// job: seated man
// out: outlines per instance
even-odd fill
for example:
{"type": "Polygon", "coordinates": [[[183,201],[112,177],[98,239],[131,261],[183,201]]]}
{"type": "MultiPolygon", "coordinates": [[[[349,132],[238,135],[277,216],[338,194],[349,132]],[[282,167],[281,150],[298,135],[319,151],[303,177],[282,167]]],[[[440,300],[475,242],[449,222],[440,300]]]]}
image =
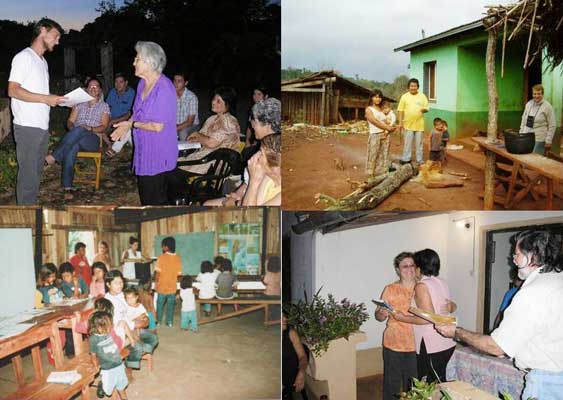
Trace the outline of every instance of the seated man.
{"type": "MultiPolygon", "coordinates": [[[[113,125],[120,122],[130,119],[132,106],[135,98],[135,90],[129,87],[128,86],[128,81],[123,73],[116,73],[114,83],[115,87],[109,91],[106,101],[110,108],[111,114],[111,119],[108,126],[108,132],[113,131],[113,125]]],[[[131,145],[131,135],[129,134],[128,136],[114,143],[111,148],[105,153],[110,157],[121,151],[121,150],[128,141],[131,145]]],[[[104,138],[109,145],[109,140],[106,135],[104,138]]]]}
{"type": "Polygon", "coordinates": [[[187,85],[186,74],[179,72],[174,74],[173,80],[177,96],[177,131],[179,140],[185,141],[190,134],[198,130],[199,126],[198,109],[198,99],[196,95],[186,87],[187,85]]]}

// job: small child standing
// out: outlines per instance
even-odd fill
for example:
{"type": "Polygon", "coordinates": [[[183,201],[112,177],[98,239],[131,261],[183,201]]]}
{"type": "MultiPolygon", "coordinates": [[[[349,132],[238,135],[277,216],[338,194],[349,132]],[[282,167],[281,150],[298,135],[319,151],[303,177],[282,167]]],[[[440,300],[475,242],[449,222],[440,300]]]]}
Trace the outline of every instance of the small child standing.
{"type": "Polygon", "coordinates": [[[172,327],[178,276],[182,275],[182,269],[181,260],[179,256],[175,254],[176,243],[174,237],[167,237],[163,239],[161,244],[163,253],[157,260],[155,270],[155,289],[158,294],[157,303],[157,321],[159,325],[162,321],[163,317],[164,306],[166,303],[166,323],[168,327],[172,327]]]}
{"type": "Polygon", "coordinates": [[[188,274],[182,278],[180,285],[180,298],[182,299],[181,318],[181,330],[187,330],[191,326],[190,330],[195,333],[199,332],[198,331],[198,327],[195,300],[194,290],[192,286],[192,279],[188,274]]]}
{"type": "Polygon", "coordinates": [[[443,132],[443,121],[439,118],[434,118],[433,123],[434,128],[431,133],[431,139],[429,159],[432,161],[441,161],[442,138],[443,132]]]}
{"type": "Polygon", "coordinates": [[[446,160],[446,155],[445,151],[448,143],[449,142],[449,138],[448,125],[446,121],[442,119],[443,130],[442,134],[441,149],[441,159],[444,163],[446,160]]]}
{"type": "Polygon", "coordinates": [[[105,275],[107,272],[107,266],[102,262],[98,261],[93,263],[92,268],[92,272],[93,276],[92,281],[90,285],[90,293],[93,298],[102,297],[105,295],[105,275]]]}
{"type": "MultiPolygon", "coordinates": [[[[201,264],[201,273],[197,275],[196,281],[200,282],[201,284],[199,291],[199,299],[213,299],[216,295],[216,289],[215,285],[216,279],[216,275],[213,271],[213,264],[209,261],[203,261],[201,264]]],[[[207,317],[211,314],[211,304],[202,304],[202,307],[207,317]]]]}
{"type": "Polygon", "coordinates": [[[65,262],[60,265],[59,270],[62,280],[61,289],[65,297],[75,299],[88,297],[89,291],[88,287],[82,277],[77,275],[75,271],[73,266],[69,262],[65,262]]]}
{"type": "Polygon", "coordinates": [[[113,326],[112,317],[109,313],[101,311],[96,311],[89,317],[89,348],[93,364],[101,369],[101,377],[103,390],[107,396],[114,396],[116,390],[121,400],[127,399],[127,395],[125,390],[129,383],[125,371],[125,367],[121,357],[119,348],[110,334],[113,326]]]}

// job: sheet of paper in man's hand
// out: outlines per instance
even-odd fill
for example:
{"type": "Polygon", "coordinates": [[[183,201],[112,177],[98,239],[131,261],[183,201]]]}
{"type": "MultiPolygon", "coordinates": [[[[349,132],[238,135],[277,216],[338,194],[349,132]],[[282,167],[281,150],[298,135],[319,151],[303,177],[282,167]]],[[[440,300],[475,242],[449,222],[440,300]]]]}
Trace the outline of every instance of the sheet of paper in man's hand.
{"type": "Polygon", "coordinates": [[[88,94],[83,88],[78,88],[64,95],[68,100],[60,104],[60,106],[73,107],[78,104],[90,101],[94,99],[93,97],[88,94]]]}

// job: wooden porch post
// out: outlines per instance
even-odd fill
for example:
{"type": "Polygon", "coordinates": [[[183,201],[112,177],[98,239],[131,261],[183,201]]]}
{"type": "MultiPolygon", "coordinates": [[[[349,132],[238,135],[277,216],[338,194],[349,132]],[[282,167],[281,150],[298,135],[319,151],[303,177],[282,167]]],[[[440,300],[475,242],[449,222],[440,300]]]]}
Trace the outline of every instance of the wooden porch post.
{"type": "MultiPolygon", "coordinates": [[[[498,116],[498,96],[496,84],[495,67],[495,58],[497,34],[496,28],[488,29],[488,38],[486,54],[486,69],[488,88],[489,106],[488,115],[487,138],[487,142],[493,143],[497,142],[498,116]]],[[[485,173],[484,210],[490,210],[494,208],[495,172],[495,153],[490,151],[486,151],[485,173]]]]}
{"type": "Polygon", "coordinates": [[[113,63],[113,50],[111,42],[102,45],[100,50],[101,60],[101,69],[104,80],[103,85],[104,92],[107,92],[113,85],[114,78],[113,63]]]}
{"type": "Polygon", "coordinates": [[[326,94],[326,84],[323,82],[322,88],[321,99],[320,121],[320,125],[323,126],[325,125],[324,120],[325,122],[325,114],[326,94]]]}

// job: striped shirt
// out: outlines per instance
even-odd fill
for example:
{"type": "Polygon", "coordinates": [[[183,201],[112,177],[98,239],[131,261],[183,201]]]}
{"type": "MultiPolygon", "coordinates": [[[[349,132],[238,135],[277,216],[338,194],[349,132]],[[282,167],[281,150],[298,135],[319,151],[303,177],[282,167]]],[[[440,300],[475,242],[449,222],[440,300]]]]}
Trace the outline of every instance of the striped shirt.
{"type": "Polygon", "coordinates": [[[183,94],[179,97],[177,97],[177,124],[181,124],[187,120],[189,116],[194,115],[193,125],[199,125],[198,112],[198,99],[196,95],[185,87],[183,94]]]}
{"type": "Polygon", "coordinates": [[[89,105],[89,102],[81,103],[75,106],[77,113],[77,117],[74,126],[83,126],[96,127],[101,125],[102,117],[103,113],[110,114],[110,109],[107,103],[100,101],[92,106],[89,105]]]}

